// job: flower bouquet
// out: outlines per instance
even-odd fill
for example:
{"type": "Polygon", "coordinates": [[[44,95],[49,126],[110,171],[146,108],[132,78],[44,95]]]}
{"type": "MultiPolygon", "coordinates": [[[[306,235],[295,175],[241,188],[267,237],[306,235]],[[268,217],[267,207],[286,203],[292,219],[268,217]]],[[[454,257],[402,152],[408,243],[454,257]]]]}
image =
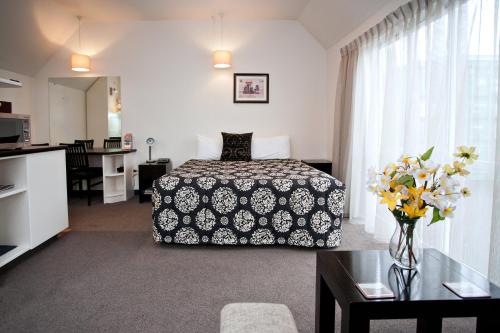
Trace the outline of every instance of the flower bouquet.
{"type": "Polygon", "coordinates": [[[378,172],[373,169],[369,169],[368,182],[368,189],[381,198],[380,203],[387,205],[397,222],[396,229],[391,239],[389,250],[392,257],[397,265],[406,269],[413,269],[419,264],[421,249],[418,243],[415,228],[418,221],[427,214],[428,210],[432,209],[432,217],[430,224],[452,217],[455,210],[457,201],[462,197],[468,197],[471,193],[467,187],[460,187],[459,176],[464,177],[470,173],[465,166],[472,164],[479,157],[475,152],[475,147],[459,146],[454,155],[457,159],[451,164],[446,164],[442,167],[430,160],[434,147],[427,150],[423,155],[416,157],[403,155],[398,162],[387,165],[382,172],[378,172]]]}

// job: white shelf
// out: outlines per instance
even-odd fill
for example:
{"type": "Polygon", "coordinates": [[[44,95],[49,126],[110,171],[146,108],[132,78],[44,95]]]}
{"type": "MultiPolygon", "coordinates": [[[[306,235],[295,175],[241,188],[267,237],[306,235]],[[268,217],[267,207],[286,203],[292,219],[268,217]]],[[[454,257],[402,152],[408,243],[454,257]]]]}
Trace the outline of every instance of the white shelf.
{"type": "Polygon", "coordinates": [[[26,245],[18,245],[17,247],[7,252],[0,256],[0,267],[8,263],[22,254],[30,250],[30,247],[26,245]]]}
{"type": "Polygon", "coordinates": [[[8,190],[2,191],[0,191],[0,199],[4,198],[25,192],[26,192],[26,188],[24,187],[17,188],[15,187],[13,188],[8,190]]]}
{"type": "Polygon", "coordinates": [[[108,191],[104,197],[107,198],[117,197],[120,196],[124,196],[124,194],[123,190],[117,190],[115,191],[108,191]]]}
{"type": "Polygon", "coordinates": [[[13,80],[2,78],[0,78],[0,88],[18,88],[23,86],[22,83],[23,82],[18,82],[13,80]]]}
{"type": "Polygon", "coordinates": [[[116,173],[106,174],[103,176],[108,177],[113,177],[124,176],[124,173],[122,172],[120,173],[116,173]]]}

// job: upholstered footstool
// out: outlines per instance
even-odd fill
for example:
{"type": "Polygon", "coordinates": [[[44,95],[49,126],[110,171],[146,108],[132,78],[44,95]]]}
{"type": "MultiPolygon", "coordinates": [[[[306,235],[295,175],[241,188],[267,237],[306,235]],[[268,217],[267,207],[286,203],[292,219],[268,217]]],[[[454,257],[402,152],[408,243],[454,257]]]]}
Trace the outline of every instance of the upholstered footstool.
{"type": "Polygon", "coordinates": [[[221,326],[220,333],[298,333],[292,314],[287,306],[283,304],[257,303],[232,303],[224,306],[221,312],[221,326]]]}

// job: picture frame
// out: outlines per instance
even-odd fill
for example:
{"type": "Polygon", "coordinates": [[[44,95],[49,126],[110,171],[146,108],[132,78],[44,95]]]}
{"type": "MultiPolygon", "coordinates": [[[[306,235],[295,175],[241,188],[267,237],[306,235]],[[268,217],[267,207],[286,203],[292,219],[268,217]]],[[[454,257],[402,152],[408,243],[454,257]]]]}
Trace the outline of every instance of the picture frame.
{"type": "Polygon", "coordinates": [[[233,103],[269,103],[269,74],[265,73],[234,73],[233,90],[233,103]]]}

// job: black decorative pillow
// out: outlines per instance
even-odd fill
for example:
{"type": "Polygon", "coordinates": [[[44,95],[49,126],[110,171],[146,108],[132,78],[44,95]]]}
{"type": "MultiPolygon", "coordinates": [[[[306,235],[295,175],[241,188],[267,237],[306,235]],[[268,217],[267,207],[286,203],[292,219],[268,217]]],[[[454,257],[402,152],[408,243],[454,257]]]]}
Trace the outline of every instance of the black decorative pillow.
{"type": "Polygon", "coordinates": [[[221,157],[221,161],[251,161],[251,142],[253,133],[235,134],[222,132],[223,142],[223,147],[221,157]]]}

